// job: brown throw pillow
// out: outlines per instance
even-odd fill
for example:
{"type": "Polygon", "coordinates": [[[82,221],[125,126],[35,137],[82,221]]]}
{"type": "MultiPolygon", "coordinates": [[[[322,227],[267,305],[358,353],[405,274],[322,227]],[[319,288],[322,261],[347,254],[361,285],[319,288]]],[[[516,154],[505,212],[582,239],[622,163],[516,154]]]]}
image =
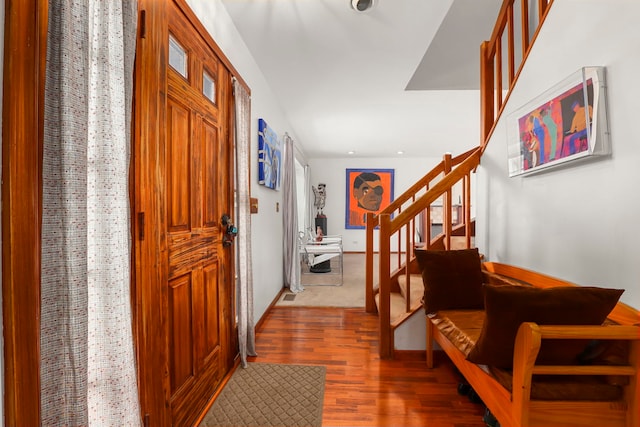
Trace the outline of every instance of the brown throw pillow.
{"type": "Polygon", "coordinates": [[[445,251],[416,249],[416,256],[421,269],[425,291],[424,292],[423,304],[426,312],[431,313],[447,309],[466,309],[483,308],[482,284],[483,280],[479,253],[477,248],[472,249],[455,250],[445,251]]]}
{"type": "MultiPolygon", "coordinates": [[[[623,290],[576,286],[559,287],[545,289],[530,287],[483,285],[486,317],[479,338],[467,357],[469,361],[479,364],[484,364],[506,369],[512,369],[515,338],[519,327],[523,322],[534,322],[540,325],[601,325],[615,306],[623,290]]],[[[545,365],[564,365],[576,363],[578,356],[589,342],[585,340],[543,340],[536,362],[545,365]]]]}

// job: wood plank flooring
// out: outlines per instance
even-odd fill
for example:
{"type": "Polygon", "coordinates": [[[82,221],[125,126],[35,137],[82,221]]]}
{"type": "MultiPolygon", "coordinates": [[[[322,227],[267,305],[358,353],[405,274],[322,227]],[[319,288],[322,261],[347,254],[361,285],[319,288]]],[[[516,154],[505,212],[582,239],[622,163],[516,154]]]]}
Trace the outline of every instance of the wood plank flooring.
{"type": "Polygon", "coordinates": [[[457,394],[458,377],[453,366],[444,355],[436,359],[437,367],[431,370],[427,369],[423,355],[409,354],[399,360],[379,360],[377,343],[377,317],[366,313],[361,309],[283,307],[273,307],[266,315],[256,335],[257,356],[248,359],[253,362],[322,365],[327,366],[323,420],[323,427],[334,426],[388,426],[467,427],[484,427],[482,420],[484,409],[482,405],[471,403],[468,398],[457,394]]]}

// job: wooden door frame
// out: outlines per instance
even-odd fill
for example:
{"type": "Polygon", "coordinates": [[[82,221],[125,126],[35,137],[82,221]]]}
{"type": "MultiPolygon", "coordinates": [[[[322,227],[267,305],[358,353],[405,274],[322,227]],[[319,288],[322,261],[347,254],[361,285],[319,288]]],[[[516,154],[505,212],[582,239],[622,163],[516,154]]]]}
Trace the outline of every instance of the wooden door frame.
{"type": "Polygon", "coordinates": [[[4,421],[6,426],[39,425],[40,421],[40,334],[39,330],[40,306],[40,244],[42,188],[41,169],[44,99],[44,82],[48,9],[48,0],[7,0],[5,6],[2,151],[2,289],[4,340],[4,421]]]}
{"type": "Polygon", "coordinates": [[[136,54],[134,77],[132,150],[130,182],[132,183],[130,190],[133,238],[132,247],[132,290],[133,326],[137,365],[139,395],[144,425],[165,426],[169,418],[166,402],[169,391],[165,386],[169,368],[160,364],[160,360],[167,359],[161,355],[165,350],[162,325],[153,324],[150,306],[160,310],[162,300],[161,292],[151,292],[146,283],[161,283],[167,272],[153,266],[161,264],[162,253],[158,253],[159,244],[163,240],[158,228],[146,226],[146,224],[162,224],[163,218],[160,211],[161,196],[153,188],[156,180],[149,180],[145,170],[152,170],[162,161],[159,157],[162,151],[158,146],[164,139],[164,104],[166,100],[166,87],[161,87],[162,82],[166,82],[166,68],[159,65],[165,63],[163,44],[166,15],[166,1],[140,0],[138,4],[139,29],[136,44],[136,54]],[[154,358],[150,354],[153,347],[158,351],[154,358]],[[138,196],[142,193],[147,195],[143,200],[138,196]]]}

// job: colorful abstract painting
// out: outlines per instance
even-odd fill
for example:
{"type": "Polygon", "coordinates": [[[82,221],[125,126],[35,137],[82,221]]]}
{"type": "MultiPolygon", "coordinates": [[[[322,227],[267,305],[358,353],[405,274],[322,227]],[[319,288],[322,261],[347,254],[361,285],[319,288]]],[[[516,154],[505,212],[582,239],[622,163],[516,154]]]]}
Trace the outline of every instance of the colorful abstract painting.
{"type": "Polygon", "coordinates": [[[388,206],[394,199],[394,169],[346,169],[346,202],[345,225],[345,229],[362,229],[366,228],[366,223],[365,214],[372,213],[377,214],[388,206]]]}
{"type": "Polygon", "coordinates": [[[575,165],[583,161],[606,157],[611,154],[611,142],[609,136],[606,101],[605,67],[583,67],[508,115],[507,130],[508,135],[507,152],[509,176],[530,175],[560,167],[575,165]]]}
{"type": "Polygon", "coordinates": [[[588,139],[593,113],[593,79],[588,79],[586,83],[586,101],[587,105],[585,108],[585,91],[582,83],[576,85],[563,93],[539,106],[518,119],[521,152],[523,160],[522,166],[525,171],[590,149],[588,139]]]}
{"type": "Polygon", "coordinates": [[[265,120],[259,118],[258,123],[258,130],[259,134],[258,143],[258,175],[259,183],[269,188],[276,190],[280,190],[281,176],[282,154],[281,143],[276,133],[267,124],[265,120]]]}

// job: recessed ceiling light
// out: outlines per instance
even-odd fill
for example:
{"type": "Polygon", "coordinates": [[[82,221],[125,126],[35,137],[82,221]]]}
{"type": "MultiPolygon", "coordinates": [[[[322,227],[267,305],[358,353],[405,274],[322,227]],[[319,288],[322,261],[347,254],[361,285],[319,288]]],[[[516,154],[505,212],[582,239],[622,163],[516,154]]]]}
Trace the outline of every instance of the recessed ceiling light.
{"type": "Polygon", "coordinates": [[[401,155],[404,154],[404,151],[400,151],[402,150],[398,151],[397,150],[397,154],[401,155]]]}
{"type": "Polygon", "coordinates": [[[351,155],[355,154],[355,151],[351,150],[350,152],[349,150],[347,154],[351,155]]]}

